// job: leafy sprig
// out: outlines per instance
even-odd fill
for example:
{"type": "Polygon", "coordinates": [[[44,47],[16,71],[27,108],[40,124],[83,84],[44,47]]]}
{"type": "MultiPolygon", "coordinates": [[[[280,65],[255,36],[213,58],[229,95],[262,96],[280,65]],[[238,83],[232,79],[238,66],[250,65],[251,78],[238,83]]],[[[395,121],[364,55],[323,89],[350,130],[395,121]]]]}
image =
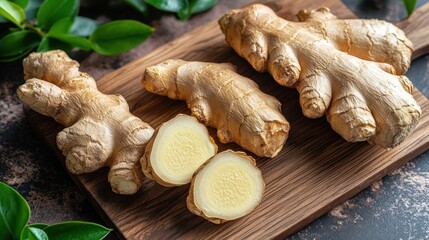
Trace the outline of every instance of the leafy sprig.
{"type": "Polygon", "coordinates": [[[3,182],[0,182],[0,239],[5,240],[45,240],[80,239],[95,240],[102,239],[108,235],[111,230],[95,223],[75,221],[58,223],[53,225],[43,224],[28,224],[30,216],[30,209],[26,200],[15,190],[3,182]]]}
{"type": "Polygon", "coordinates": [[[402,0],[403,3],[406,9],[408,16],[410,16],[413,12],[414,11],[416,6],[417,0],[402,0]]]}
{"type": "Polygon", "coordinates": [[[132,20],[122,20],[112,21],[102,25],[88,18],[77,16],[79,8],[79,0],[46,0],[42,2],[36,0],[30,5],[28,0],[0,0],[0,15],[17,27],[12,28],[0,38],[0,61],[4,62],[17,60],[23,57],[33,50],[42,51],[46,51],[54,49],[61,49],[66,51],[76,48],[83,50],[93,50],[105,55],[113,55],[125,52],[135,47],[145,40],[152,33],[154,29],[138,21],[132,20]],[[25,9],[30,6],[32,11],[36,11],[36,14],[29,12],[29,15],[35,15],[36,21],[28,18],[25,9]],[[33,5],[39,3],[39,7],[33,5]]]}
{"type": "Polygon", "coordinates": [[[149,10],[148,5],[149,5],[159,10],[167,12],[171,12],[176,13],[179,19],[183,21],[188,19],[191,15],[205,11],[211,8],[217,4],[219,0],[122,0],[137,10],[144,15],[147,16],[149,10]]]}

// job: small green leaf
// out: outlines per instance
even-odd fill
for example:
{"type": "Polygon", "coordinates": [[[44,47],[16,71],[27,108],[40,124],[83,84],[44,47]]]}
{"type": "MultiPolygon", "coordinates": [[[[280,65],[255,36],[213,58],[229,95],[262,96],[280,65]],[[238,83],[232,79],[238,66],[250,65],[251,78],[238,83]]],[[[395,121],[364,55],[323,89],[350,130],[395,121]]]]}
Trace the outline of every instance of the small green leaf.
{"type": "Polygon", "coordinates": [[[71,34],[80,36],[87,37],[91,35],[98,26],[98,23],[94,20],[89,18],[78,16],[77,16],[74,21],[70,32],[71,34]]]}
{"type": "Polygon", "coordinates": [[[45,51],[55,49],[70,50],[74,47],[77,47],[83,50],[91,50],[91,45],[88,39],[86,39],[80,36],[67,34],[72,27],[73,21],[69,18],[64,18],[53,25],[49,31],[46,37],[48,37],[43,42],[43,43],[39,49],[41,51],[45,51]]]}
{"type": "Polygon", "coordinates": [[[68,51],[72,49],[74,47],[70,44],[57,39],[49,37],[44,37],[41,41],[37,50],[37,52],[45,52],[51,50],[55,50],[59,49],[64,51],[68,51]]]}
{"type": "Polygon", "coordinates": [[[9,0],[7,1],[12,2],[18,5],[23,9],[25,9],[27,6],[29,2],[29,0],[9,0]]]}
{"type": "Polygon", "coordinates": [[[40,7],[44,0],[29,0],[29,4],[28,5],[25,9],[25,12],[27,20],[35,19],[38,11],[40,7]]]}
{"type": "Polygon", "coordinates": [[[218,3],[218,0],[189,0],[189,3],[187,8],[182,10],[178,12],[178,16],[180,20],[187,20],[191,15],[205,11],[211,8],[218,3]]]}
{"type": "Polygon", "coordinates": [[[60,35],[69,33],[70,30],[73,24],[73,21],[69,18],[64,18],[54,23],[50,29],[47,35],[49,36],[60,35]]]}
{"type": "Polygon", "coordinates": [[[103,25],[96,29],[89,39],[92,44],[92,48],[97,52],[106,55],[113,55],[125,52],[135,47],[145,40],[153,32],[153,28],[146,25],[137,21],[131,20],[120,20],[116,21],[113,21],[103,25]]]}
{"type": "Polygon", "coordinates": [[[418,0],[402,0],[403,3],[407,11],[408,16],[410,16],[413,12],[415,8],[417,1],[418,0]]]}
{"type": "Polygon", "coordinates": [[[30,209],[25,199],[15,190],[6,184],[0,181],[0,239],[4,240],[13,239],[19,239],[22,230],[28,221],[30,216],[30,209]]]}
{"type": "Polygon", "coordinates": [[[190,13],[193,14],[202,12],[207,10],[211,8],[217,4],[218,2],[218,0],[188,0],[190,1],[189,5],[190,13]]]}
{"type": "Polygon", "coordinates": [[[9,1],[4,0],[0,0],[0,15],[12,22],[16,25],[20,27],[21,27],[21,23],[25,20],[25,14],[23,8],[17,4],[14,3],[9,1]]]}
{"type": "Polygon", "coordinates": [[[40,37],[36,34],[26,30],[22,30],[16,31],[10,33],[6,35],[0,39],[0,62],[7,62],[16,60],[26,55],[37,46],[40,41],[40,37]]]}
{"type": "Polygon", "coordinates": [[[122,0],[126,3],[138,11],[145,16],[147,16],[148,12],[148,9],[146,3],[145,4],[144,0],[122,0]]]}
{"type": "Polygon", "coordinates": [[[77,222],[65,222],[51,225],[44,229],[50,240],[63,240],[65,239],[70,240],[74,240],[74,239],[78,240],[82,239],[89,240],[97,240],[102,239],[108,235],[111,230],[100,225],[95,223],[84,222],[80,222],[76,221],[77,222]]]}
{"type": "Polygon", "coordinates": [[[145,2],[154,7],[160,10],[171,12],[176,12],[180,20],[185,20],[189,18],[193,14],[205,11],[211,8],[218,3],[218,0],[145,0],[145,2]]]}
{"type": "Polygon", "coordinates": [[[27,226],[30,227],[41,229],[42,229],[42,230],[50,225],[47,224],[39,223],[35,223],[37,224],[32,224],[27,226]]]}
{"type": "Polygon", "coordinates": [[[38,49],[37,47],[37,52],[45,52],[49,50],[49,41],[47,37],[43,37],[39,44],[38,49]]]}
{"type": "Polygon", "coordinates": [[[79,7],[79,0],[60,0],[62,1],[54,0],[47,0],[41,5],[37,14],[38,26],[45,30],[50,29],[52,25],[56,22],[64,18],[69,18],[73,19],[76,17],[79,7]]]}
{"type": "Polygon", "coordinates": [[[178,12],[183,9],[186,9],[187,7],[187,0],[145,0],[146,3],[160,10],[170,12],[178,12]]]}
{"type": "Polygon", "coordinates": [[[183,9],[178,12],[177,11],[177,15],[179,19],[179,20],[184,21],[188,19],[191,15],[188,8],[184,9],[183,9]]]}
{"type": "Polygon", "coordinates": [[[42,229],[30,226],[25,226],[21,233],[20,238],[20,240],[47,240],[49,239],[46,233],[42,229]]]}
{"type": "Polygon", "coordinates": [[[80,49],[88,51],[92,49],[92,48],[91,44],[89,40],[80,36],[74,35],[69,35],[63,34],[65,35],[59,35],[51,36],[51,38],[55,39],[68,44],[74,47],[80,48],[80,49]]]}

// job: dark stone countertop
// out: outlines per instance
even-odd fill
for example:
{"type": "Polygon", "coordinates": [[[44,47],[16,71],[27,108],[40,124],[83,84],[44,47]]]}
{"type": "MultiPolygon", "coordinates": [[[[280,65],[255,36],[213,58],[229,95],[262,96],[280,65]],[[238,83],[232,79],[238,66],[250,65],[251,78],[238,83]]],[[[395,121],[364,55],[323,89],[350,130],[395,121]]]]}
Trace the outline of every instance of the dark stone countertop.
{"type": "MultiPolygon", "coordinates": [[[[23,83],[22,68],[20,62],[0,64],[0,180],[17,189],[28,200],[32,213],[30,223],[42,222],[49,223],[72,220],[90,221],[104,223],[55,157],[31,129],[25,117],[22,105],[18,100],[15,92],[18,86],[23,83]]],[[[292,239],[429,239],[429,152],[426,152],[399,169],[388,175],[290,237],[292,239]]],[[[174,15],[168,14],[150,22],[157,30],[146,42],[128,53],[113,57],[107,57],[94,53],[81,53],[76,55],[82,66],[82,70],[92,74],[96,79],[113,70],[148,53],[155,48],[223,14],[228,10],[248,3],[244,0],[236,1],[223,0],[212,10],[196,16],[185,22],[178,21],[174,15]]],[[[346,5],[360,18],[378,18],[396,22],[405,17],[405,11],[399,0],[345,0],[346,5]]],[[[414,61],[407,75],[425,96],[429,98],[429,56],[426,55],[414,61]]],[[[114,5],[116,14],[125,12],[127,8],[120,9],[114,5]]],[[[417,3],[422,4],[428,0],[417,3]]],[[[114,235],[108,237],[114,239],[114,235]]],[[[102,16],[98,19],[106,18],[102,16]]]]}

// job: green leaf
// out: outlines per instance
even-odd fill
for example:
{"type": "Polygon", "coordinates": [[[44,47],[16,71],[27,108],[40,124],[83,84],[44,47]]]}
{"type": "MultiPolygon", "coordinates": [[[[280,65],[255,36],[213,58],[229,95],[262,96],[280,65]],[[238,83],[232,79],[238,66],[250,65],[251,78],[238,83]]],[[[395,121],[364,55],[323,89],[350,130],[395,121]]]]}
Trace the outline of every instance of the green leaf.
{"type": "Polygon", "coordinates": [[[191,15],[189,5],[189,0],[186,0],[184,1],[185,3],[184,7],[177,12],[177,17],[178,15],[179,20],[183,21],[188,19],[191,15]]]}
{"type": "Polygon", "coordinates": [[[27,226],[30,227],[41,229],[42,229],[42,230],[50,225],[47,224],[39,223],[35,223],[37,224],[32,224],[27,226]]]}
{"type": "Polygon", "coordinates": [[[30,226],[25,226],[25,227],[22,231],[20,236],[20,240],[47,240],[49,239],[46,233],[42,229],[30,226]]]}
{"type": "Polygon", "coordinates": [[[62,1],[54,0],[46,0],[40,7],[39,12],[38,10],[37,16],[38,26],[45,30],[50,29],[52,25],[56,22],[64,18],[69,18],[73,19],[76,17],[79,7],[79,0],[60,0],[62,1]]]}
{"type": "Polygon", "coordinates": [[[113,55],[125,52],[135,47],[145,40],[153,32],[153,28],[137,21],[131,20],[119,20],[117,21],[113,21],[103,25],[96,29],[89,39],[92,44],[92,48],[97,52],[106,55],[113,55]]]}
{"type": "Polygon", "coordinates": [[[141,13],[145,16],[147,16],[148,12],[148,9],[146,3],[145,4],[144,0],[122,0],[126,3],[141,13]]]}
{"type": "Polygon", "coordinates": [[[28,221],[30,216],[30,209],[25,199],[15,190],[6,184],[0,181],[0,239],[4,240],[11,239],[19,239],[22,230],[28,221]]]}
{"type": "Polygon", "coordinates": [[[4,0],[0,0],[0,15],[12,22],[16,25],[20,27],[21,27],[21,23],[25,20],[25,14],[23,8],[17,4],[14,3],[9,1],[4,0]]]}
{"type": "Polygon", "coordinates": [[[44,37],[41,41],[37,50],[37,52],[45,52],[51,50],[55,50],[59,49],[65,51],[69,51],[74,47],[70,44],[54,38],[48,37],[44,37]]]}
{"type": "Polygon", "coordinates": [[[418,0],[402,0],[403,3],[407,11],[408,16],[410,16],[413,12],[415,8],[417,1],[418,0]]]}
{"type": "Polygon", "coordinates": [[[27,6],[29,2],[29,0],[9,0],[7,1],[12,2],[18,5],[22,8],[25,9],[27,6]]]}
{"type": "Polygon", "coordinates": [[[191,15],[205,11],[211,8],[218,3],[218,0],[189,0],[189,3],[187,8],[182,10],[178,12],[178,16],[180,20],[187,20],[191,15]]]}
{"type": "Polygon", "coordinates": [[[37,46],[40,41],[40,37],[36,34],[26,30],[22,30],[16,31],[10,33],[6,35],[0,39],[0,62],[7,62],[16,60],[26,55],[37,46]]]}
{"type": "Polygon", "coordinates": [[[52,26],[47,35],[48,38],[44,44],[45,44],[41,50],[50,50],[54,48],[65,49],[70,49],[74,47],[77,47],[83,50],[91,50],[91,44],[88,39],[86,39],[80,36],[74,35],[69,35],[68,33],[72,27],[73,22],[70,18],[66,18],[57,22],[52,26]],[[58,45],[60,41],[64,44],[58,45]],[[51,45],[56,41],[55,45],[51,45]]]}
{"type": "Polygon", "coordinates": [[[38,48],[37,47],[37,52],[45,52],[49,50],[49,41],[47,37],[44,37],[40,42],[38,48]]]}
{"type": "Polygon", "coordinates": [[[170,12],[178,12],[183,9],[186,9],[187,7],[187,0],[145,0],[146,3],[160,10],[170,12]]]}
{"type": "Polygon", "coordinates": [[[64,18],[54,23],[50,29],[47,35],[48,36],[58,35],[65,34],[69,33],[73,24],[73,21],[69,18],[64,18]]]}
{"type": "Polygon", "coordinates": [[[69,35],[63,34],[65,35],[57,35],[49,37],[52,38],[68,44],[74,47],[80,48],[80,49],[88,51],[92,49],[92,48],[91,44],[89,40],[80,36],[74,35],[69,35]]]}
{"type": "Polygon", "coordinates": [[[82,239],[89,240],[95,240],[102,239],[108,235],[111,230],[100,225],[95,223],[81,222],[76,221],[74,222],[65,222],[51,225],[44,229],[48,236],[50,240],[63,240],[65,239],[70,240],[74,240],[74,239],[78,240],[82,239]]]}
{"type": "Polygon", "coordinates": [[[185,20],[189,18],[193,14],[205,11],[211,8],[218,3],[218,0],[145,0],[148,4],[160,10],[171,12],[176,12],[180,20],[185,20]]]}
{"type": "Polygon", "coordinates": [[[218,0],[190,0],[189,8],[191,14],[199,13],[207,10],[211,8],[217,4],[218,2],[218,0]]]}
{"type": "Polygon", "coordinates": [[[70,32],[71,34],[80,36],[87,37],[91,35],[98,26],[99,24],[94,20],[89,18],[78,16],[77,16],[74,21],[70,32]]]}
{"type": "Polygon", "coordinates": [[[44,0],[29,0],[29,4],[28,5],[25,9],[26,19],[28,20],[35,19],[38,11],[40,7],[44,0]]]}

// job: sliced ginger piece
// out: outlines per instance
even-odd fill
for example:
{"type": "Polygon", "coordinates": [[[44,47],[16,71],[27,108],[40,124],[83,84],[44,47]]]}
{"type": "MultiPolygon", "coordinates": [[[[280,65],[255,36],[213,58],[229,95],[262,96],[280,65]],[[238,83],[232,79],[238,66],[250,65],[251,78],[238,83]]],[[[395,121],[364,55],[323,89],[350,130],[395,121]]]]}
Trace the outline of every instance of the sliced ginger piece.
{"type": "Polygon", "coordinates": [[[144,152],[144,148],[154,131],[149,125],[130,113],[126,100],[121,95],[107,95],[102,93],[97,89],[95,80],[87,74],[79,71],[79,63],[69,58],[65,52],[57,50],[40,53],[33,53],[23,60],[25,83],[19,87],[17,94],[20,99],[36,112],[53,118],[59,123],[66,127],[56,137],[57,145],[65,157],[65,163],[68,170],[74,174],[93,172],[105,166],[110,166],[108,179],[114,192],[127,195],[136,193],[141,185],[143,175],[141,171],[140,160],[144,152]]]}
{"type": "Polygon", "coordinates": [[[187,184],[191,181],[193,173],[217,152],[217,146],[214,141],[210,136],[206,127],[202,124],[198,122],[196,118],[187,115],[179,114],[178,116],[162,124],[156,131],[146,147],[145,155],[141,158],[142,168],[145,176],[155,181],[164,186],[177,186],[187,184]]]}
{"type": "Polygon", "coordinates": [[[274,157],[280,152],[288,136],[289,124],[281,113],[281,104],[277,99],[262,92],[254,81],[238,74],[234,65],[225,63],[221,64],[202,62],[189,62],[178,59],[172,59],[146,69],[142,79],[142,83],[147,91],[175,99],[185,100],[193,116],[207,126],[217,128],[217,136],[222,143],[234,142],[261,157],[274,157]]]}
{"type": "Polygon", "coordinates": [[[243,152],[236,152],[228,150],[216,155],[207,162],[193,177],[187,201],[188,208],[191,212],[212,222],[218,224],[245,216],[258,206],[262,199],[265,185],[261,172],[257,167],[254,159],[243,152]]]}
{"type": "Polygon", "coordinates": [[[311,118],[317,118],[326,115],[333,129],[346,140],[353,142],[366,140],[386,148],[394,147],[403,141],[413,130],[417,124],[421,114],[421,109],[411,94],[413,85],[404,74],[411,63],[412,43],[398,27],[384,21],[355,19],[339,20],[326,7],[313,11],[302,11],[297,15],[301,22],[293,22],[280,18],[267,6],[255,4],[242,9],[232,10],[220,19],[219,23],[229,45],[252,65],[255,70],[262,72],[269,72],[280,85],[296,88],[300,94],[300,102],[304,116],[311,118]]]}

